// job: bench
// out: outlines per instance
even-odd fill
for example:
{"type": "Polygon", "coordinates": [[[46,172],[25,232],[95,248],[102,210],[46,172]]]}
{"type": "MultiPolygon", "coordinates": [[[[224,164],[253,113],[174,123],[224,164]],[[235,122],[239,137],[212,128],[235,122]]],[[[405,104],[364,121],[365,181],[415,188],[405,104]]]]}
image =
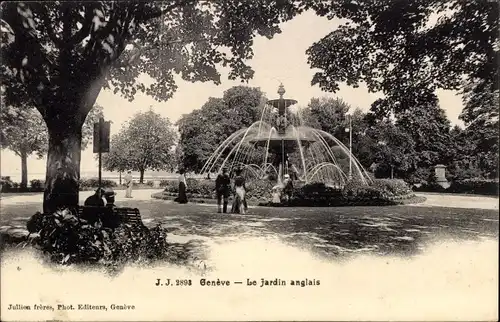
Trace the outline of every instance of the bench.
{"type": "Polygon", "coordinates": [[[104,227],[112,228],[112,229],[116,228],[121,224],[129,224],[135,227],[145,227],[142,221],[139,209],[135,208],[121,207],[116,207],[112,208],[104,206],[105,207],[95,206],[78,206],[78,217],[86,220],[90,223],[95,223],[99,219],[100,219],[104,227]]]}

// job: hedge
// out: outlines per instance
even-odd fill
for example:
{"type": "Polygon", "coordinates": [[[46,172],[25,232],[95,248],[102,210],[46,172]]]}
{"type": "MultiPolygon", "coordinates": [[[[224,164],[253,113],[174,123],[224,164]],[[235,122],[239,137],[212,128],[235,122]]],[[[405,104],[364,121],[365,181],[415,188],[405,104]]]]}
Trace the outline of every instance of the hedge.
{"type": "MultiPolygon", "coordinates": [[[[188,188],[186,194],[188,198],[203,199],[216,199],[215,186],[215,181],[206,179],[198,180],[199,179],[188,178],[186,181],[188,188]]],[[[260,200],[261,201],[269,199],[271,196],[271,190],[274,184],[269,181],[265,180],[261,180],[257,181],[251,181],[246,183],[247,190],[247,200],[252,201],[260,200]]],[[[174,180],[166,180],[159,184],[164,186],[164,196],[176,196],[178,193],[178,181],[174,180]]]]}
{"type": "MultiPolygon", "coordinates": [[[[2,177],[1,182],[1,192],[5,193],[38,192],[44,192],[45,182],[44,180],[34,179],[30,181],[29,187],[21,188],[19,183],[14,182],[10,180],[10,177],[2,177]]],[[[84,178],[79,180],[79,190],[82,191],[95,190],[98,186],[98,178],[84,178]]],[[[101,186],[105,188],[117,188],[124,187],[124,185],[119,186],[114,180],[101,179],[101,186]]],[[[154,186],[154,181],[149,180],[144,183],[140,184],[136,182],[133,183],[133,187],[137,189],[146,188],[150,188],[154,186]]]]}
{"type": "Polygon", "coordinates": [[[421,185],[423,186],[413,188],[414,191],[427,192],[453,193],[472,194],[498,196],[499,192],[499,179],[488,179],[476,178],[474,179],[468,179],[458,180],[452,181],[448,188],[444,188],[436,183],[431,183],[421,185]]]}
{"type": "Polygon", "coordinates": [[[410,200],[415,201],[421,201],[420,198],[416,198],[408,185],[403,180],[383,179],[375,179],[371,185],[362,185],[356,182],[350,183],[342,188],[334,188],[321,183],[308,184],[296,191],[288,204],[292,206],[324,206],[371,205],[375,206],[400,204],[410,200]]]}
{"type": "Polygon", "coordinates": [[[498,179],[494,180],[488,179],[466,179],[464,180],[453,181],[448,189],[449,192],[458,193],[483,194],[486,195],[498,195],[499,183],[498,179]]]}
{"type": "MultiPolygon", "coordinates": [[[[408,184],[402,180],[384,179],[375,179],[372,184],[368,186],[353,182],[340,189],[328,186],[323,183],[315,183],[303,184],[299,182],[295,182],[294,191],[292,200],[287,204],[297,206],[336,206],[361,204],[366,205],[389,205],[407,203],[412,200],[417,201],[423,198],[416,198],[408,184]]],[[[266,180],[247,182],[247,199],[250,204],[269,205],[272,195],[273,182],[266,180]]],[[[215,199],[215,181],[203,179],[205,180],[187,179],[187,197],[194,201],[215,199]]],[[[175,180],[165,183],[165,188],[163,192],[153,195],[154,198],[165,199],[173,199],[178,193],[178,184],[175,180]]]]}

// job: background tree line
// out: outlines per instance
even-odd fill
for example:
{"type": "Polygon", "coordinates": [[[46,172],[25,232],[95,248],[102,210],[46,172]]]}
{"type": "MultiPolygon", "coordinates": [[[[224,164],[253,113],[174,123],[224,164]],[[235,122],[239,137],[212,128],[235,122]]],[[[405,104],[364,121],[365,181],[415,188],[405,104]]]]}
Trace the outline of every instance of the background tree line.
{"type": "MultiPolygon", "coordinates": [[[[366,114],[359,108],[354,109],[341,99],[328,97],[312,98],[306,107],[298,111],[299,116],[291,121],[326,131],[339,139],[348,147],[350,134],[346,131],[351,117],[353,153],[365,168],[375,172],[376,176],[402,178],[412,183],[417,183],[427,180],[433,171],[434,165],[443,164],[447,166],[450,177],[461,178],[495,178],[497,174],[494,159],[484,163],[485,156],[478,145],[478,137],[485,141],[484,129],[479,134],[468,127],[463,129],[458,126],[452,126],[443,109],[439,107],[437,98],[434,94],[427,100],[417,101],[395,116],[379,117],[377,113],[380,101],[375,102],[366,114]]],[[[259,88],[239,86],[232,88],[225,92],[223,98],[210,98],[201,108],[183,116],[178,122],[180,138],[177,148],[179,167],[198,173],[215,149],[234,132],[260,120],[265,98],[259,88]]],[[[493,144],[484,148],[485,152],[491,155],[497,147],[493,144]]],[[[491,141],[498,140],[498,133],[489,133],[491,141]]]]}
{"type": "MultiPolygon", "coordinates": [[[[119,2],[115,1],[71,2],[4,2],[1,13],[2,94],[4,106],[29,106],[38,110],[48,130],[47,168],[43,210],[49,212],[60,207],[77,205],[83,125],[101,89],[109,88],[131,100],[141,91],[160,101],[168,100],[176,90],[174,74],[178,74],[186,81],[211,81],[220,85],[220,67],[230,67],[229,78],[247,80],[253,76],[253,71],[247,62],[253,55],[252,46],[255,35],[271,38],[280,31],[280,25],[309,9],[328,19],[339,18],[341,25],[307,49],[309,65],[317,71],[311,82],[326,91],[337,92],[340,82],[354,87],[363,81],[371,91],[384,93],[385,97],[371,106],[372,118],[382,120],[392,113],[397,119],[411,108],[433,104],[435,89],[452,89],[464,92],[465,108],[461,116],[466,126],[461,137],[466,142],[455,168],[478,168],[488,177],[498,177],[498,142],[497,138],[499,89],[498,76],[499,48],[498,44],[499,6],[497,1],[430,0],[394,1],[379,0],[358,2],[343,0],[336,1],[294,0],[274,1],[222,0],[218,1],[168,0],[160,2],[119,2]],[[135,79],[144,72],[157,81],[147,87],[135,79]],[[184,50],[188,45],[192,52],[184,50]]],[[[436,158],[437,144],[417,162],[424,164],[436,158]]]]}

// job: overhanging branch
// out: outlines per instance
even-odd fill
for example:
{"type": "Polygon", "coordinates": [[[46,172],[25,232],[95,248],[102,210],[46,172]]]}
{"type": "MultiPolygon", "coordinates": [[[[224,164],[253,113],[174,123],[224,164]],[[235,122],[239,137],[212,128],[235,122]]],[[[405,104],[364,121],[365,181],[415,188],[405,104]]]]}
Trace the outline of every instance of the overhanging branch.
{"type": "Polygon", "coordinates": [[[198,2],[198,0],[178,0],[173,3],[165,8],[159,10],[155,12],[145,15],[142,16],[140,20],[143,22],[156,18],[160,17],[165,14],[179,7],[189,5],[198,2]]]}
{"type": "Polygon", "coordinates": [[[43,3],[40,3],[36,5],[39,7],[41,16],[43,20],[45,29],[47,30],[47,33],[52,42],[57,46],[55,47],[61,48],[63,41],[57,37],[55,33],[48,13],[47,8],[43,3]]]}
{"type": "Polygon", "coordinates": [[[94,3],[90,3],[85,5],[85,16],[84,21],[80,30],[75,33],[65,44],[66,48],[71,46],[79,43],[89,35],[92,27],[92,21],[93,23],[95,5],[94,3]]]}

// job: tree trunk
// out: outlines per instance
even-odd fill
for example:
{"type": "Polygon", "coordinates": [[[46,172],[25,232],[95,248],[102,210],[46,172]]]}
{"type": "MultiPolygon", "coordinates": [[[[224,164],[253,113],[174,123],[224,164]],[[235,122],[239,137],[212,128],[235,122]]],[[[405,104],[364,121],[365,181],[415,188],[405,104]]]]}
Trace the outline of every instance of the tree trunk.
{"type": "Polygon", "coordinates": [[[142,185],[144,178],[144,171],[146,170],[140,170],[140,179],[139,183],[141,183],[142,185]]]}
{"type": "Polygon", "coordinates": [[[43,207],[44,213],[51,213],[60,208],[73,208],[78,206],[79,200],[79,182],[80,176],[81,144],[82,140],[81,125],[71,125],[67,124],[56,124],[48,125],[49,139],[49,145],[47,161],[45,189],[43,207]]]}
{"type": "Polygon", "coordinates": [[[27,155],[26,151],[22,150],[20,154],[21,156],[21,182],[20,186],[22,190],[26,189],[28,185],[27,172],[27,155]]]}

